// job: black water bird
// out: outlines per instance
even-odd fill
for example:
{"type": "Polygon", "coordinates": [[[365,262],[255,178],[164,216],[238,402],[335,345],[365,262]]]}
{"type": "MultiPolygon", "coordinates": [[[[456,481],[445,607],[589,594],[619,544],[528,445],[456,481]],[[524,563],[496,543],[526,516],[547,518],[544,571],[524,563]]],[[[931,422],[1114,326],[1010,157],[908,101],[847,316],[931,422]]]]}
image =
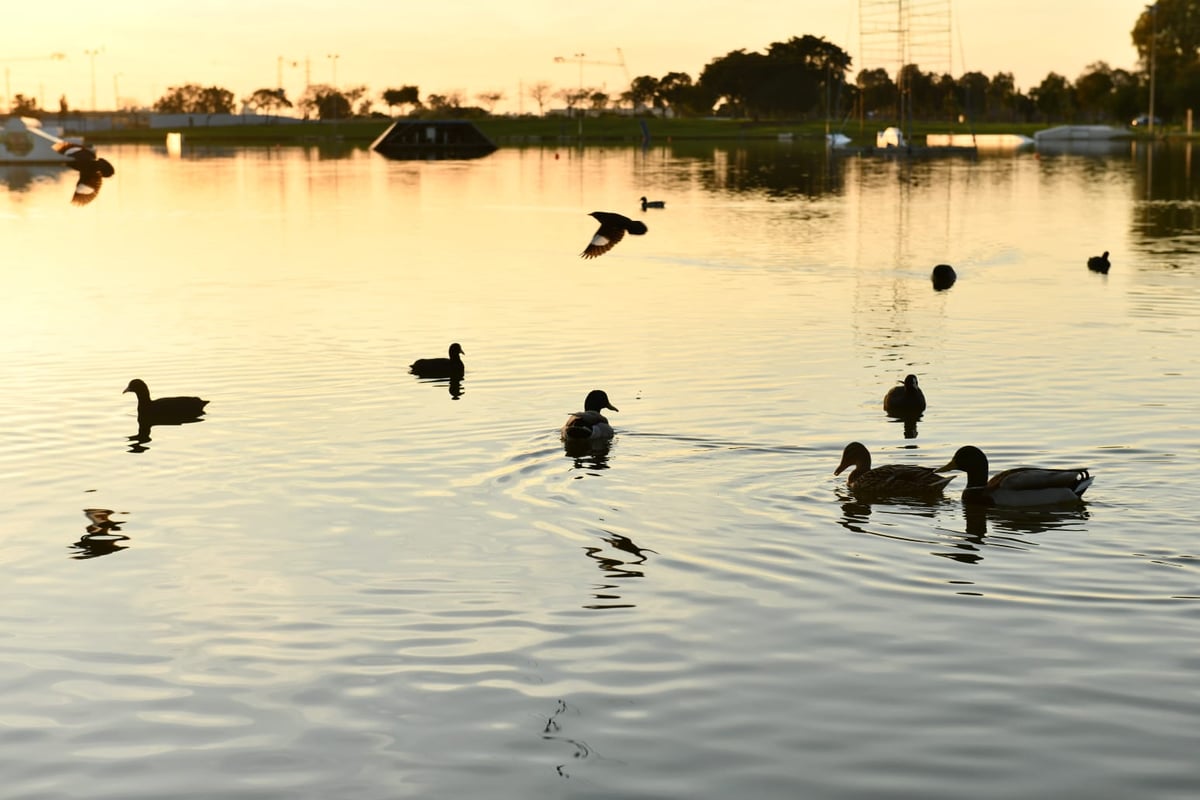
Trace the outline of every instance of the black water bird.
{"type": "Polygon", "coordinates": [[[449,358],[424,358],[414,361],[410,366],[410,372],[420,377],[427,378],[462,378],[465,373],[465,365],[461,358],[465,352],[459,343],[455,342],[449,346],[449,358]]]}
{"type": "Polygon", "coordinates": [[[978,447],[968,445],[958,449],[950,462],[936,470],[940,472],[959,470],[967,473],[967,484],[962,493],[963,504],[993,506],[1040,506],[1079,502],[1081,497],[1094,480],[1088,469],[1051,469],[1024,467],[1005,470],[988,479],[989,466],[987,457],[978,447]]]}
{"type": "Polygon", "coordinates": [[[1110,252],[1105,251],[1101,256],[1093,256],[1088,259],[1087,265],[1089,270],[1104,274],[1108,273],[1111,265],[1108,257],[1110,252]]]}
{"type": "Polygon", "coordinates": [[[650,201],[644,196],[640,198],[642,211],[652,208],[660,209],[665,208],[665,201],[650,201]]]}
{"type": "Polygon", "coordinates": [[[609,439],[615,434],[606,417],[601,412],[606,409],[614,411],[619,411],[610,401],[605,391],[599,389],[590,391],[585,399],[584,410],[570,414],[561,430],[562,439],[609,439]]]}
{"type": "Polygon", "coordinates": [[[147,384],[139,379],[132,379],[122,393],[133,392],[137,398],[138,403],[137,410],[139,426],[179,424],[196,420],[205,413],[204,407],[210,402],[197,397],[167,397],[151,399],[147,384]]]}
{"type": "Polygon", "coordinates": [[[588,214],[598,220],[600,225],[586,248],[580,255],[584,258],[595,258],[605,253],[617,244],[627,232],[633,235],[643,235],[648,231],[647,226],[640,221],[633,220],[620,214],[609,212],[596,211],[588,214]]]}
{"type": "Polygon", "coordinates": [[[926,408],[926,400],[923,392],[919,386],[917,376],[909,373],[900,385],[893,387],[886,393],[883,404],[886,413],[894,417],[916,417],[922,414],[926,408]]]}
{"type": "Polygon", "coordinates": [[[952,266],[945,264],[938,264],[933,268],[931,276],[932,284],[935,291],[943,291],[952,287],[956,281],[957,277],[956,273],[952,266]]]}
{"type": "Polygon", "coordinates": [[[97,197],[104,179],[112,177],[115,173],[114,166],[104,158],[98,158],[91,149],[74,143],[62,141],[54,144],[53,149],[71,159],[68,165],[80,173],[71,202],[76,205],[85,205],[90,203],[97,197]]]}

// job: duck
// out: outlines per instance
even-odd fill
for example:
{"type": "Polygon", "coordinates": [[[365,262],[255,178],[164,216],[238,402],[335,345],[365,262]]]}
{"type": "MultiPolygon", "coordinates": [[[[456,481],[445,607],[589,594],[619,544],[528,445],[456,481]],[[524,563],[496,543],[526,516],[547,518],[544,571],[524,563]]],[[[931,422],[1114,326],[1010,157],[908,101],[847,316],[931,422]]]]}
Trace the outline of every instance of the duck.
{"type": "Polygon", "coordinates": [[[111,178],[116,173],[113,165],[104,158],[98,158],[90,148],[64,141],[53,143],[53,149],[71,159],[68,165],[80,173],[71,202],[75,205],[87,205],[97,198],[104,178],[111,178]]]}
{"type": "Polygon", "coordinates": [[[652,208],[660,209],[665,208],[665,201],[650,201],[644,196],[640,198],[642,211],[652,208]]]}
{"type": "Polygon", "coordinates": [[[913,465],[888,464],[872,468],[870,451],[862,443],[855,441],[848,444],[844,449],[841,462],[833,474],[838,476],[851,465],[855,468],[847,477],[847,486],[856,493],[881,495],[910,496],[924,496],[941,494],[946,485],[957,476],[944,476],[929,468],[913,465]]]}
{"type": "Polygon", "coordinates": [[[967,484],[962,493],[963,504],[982,506],[1041,506],[1080,502],[1082,496],[1094,479],[1088,469],[1050,469],[1023,467],[1005,470],[988,479],[989,467],[987,456],[977,447],[969,445],[959,448],[949,463],[935,470],[939,472],[957,470],[967,472],[967,484]]]}
{"type": "Polygon", "coordinates": [[[943,291],[952,287],[956,281],[957,277],[955,270],[951,265],[945,264],[938,264],[933,269],[931,275],[932,284],[935,291],[943,291]]]}
{"type": "Polygon", "coordinates": [[[458,342],[450,344],[447,358],[424,358],[414,361],[410,366],[410,372],[424,378],[461,378],[465,373],[465,366],[461,358],[465,352],[458,342]]]}
{"type": "Polygon", "coordinates": [[[1101,256],[1091,256],[1088,260],[1087,265],[1089,270],[1104,274],[1108,273],[1111,265],[1108,257],[1110,252],[1105,250],[1101,256]]]}
{"type": "Polygon", "coordinates": [[[915,417],[921,415],[926,409],[926,399],[918,384],[917,376],[913,374],[908,374],[900,385],[893,387],[886,393],[883,403],[886,414],[897,417],[915,417]]]}
{"type": "Polygon", "coordinates": [[[210,402],[197,397],[180,396],[151,399],[147,384],[139,379],[132,379],[122,393],[133,392],[138,399],[137,411],[139,423],[143,425],[158,424],[175,424],[194,420],[205,413],[205,406],[210,402]]]}
{"type": "Polygon", "coordinates": [[[613,437],[614,432],[606,417],[601,412],[606,409],[614,411],[619,411],[610,401],[605,391],[596,389],[589,392],[585,399],[584,410],[570,414],[561,430],[562,439],[608,439],[613,437]]]}
{"type": "Polygon", "coordinates": [[[595,211],[588,214],[599,221],[600,225],[588,245],[580,255],[584,258],[589,259],[597,257],[609,251],[628,233],[635,235],[644,235],[648,229],[644,223],[613,212],[595,211]]]}

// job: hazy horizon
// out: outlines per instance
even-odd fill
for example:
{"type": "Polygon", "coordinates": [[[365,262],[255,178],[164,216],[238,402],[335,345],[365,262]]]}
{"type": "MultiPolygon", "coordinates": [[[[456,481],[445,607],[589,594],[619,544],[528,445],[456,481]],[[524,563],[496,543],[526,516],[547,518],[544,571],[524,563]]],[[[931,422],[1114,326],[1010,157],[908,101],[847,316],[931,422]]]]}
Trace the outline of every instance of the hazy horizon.
{"type": "MultiPolygon", "coordinates": [[[[0,105],[7,110],[15,94],[38,98],[40,107],[55,112],[63,95],[72,109],[92,110],[108,110],[126,105],[149,106],[171,87],[191,83],[227,87],[239,101],[259,88],[274,88],[280,80],[290,99],[297,100],[308,82],[348,87],[366,84],[375,99],[384,89],[416,84],[422,94],[460,92],[471,105],[480,91],[503,92],[497,112],[537,111],[523,88],[547,80],[557,89],[585,85],[619,95],[634,77],[684,71],[696,79],[708,62],[733,50],[761,51],[774,42],[808,34],[823,37],[852,55],[852,75],[864,68],[891,67],[861,42],[858,1],[791,11],[767,0],[751,0],[732,6],[707,0],[688,3],[664,2],[650,6],[615,0],[600,14],[591,8],[531,0],[511,9],[474,0],[413,10],[372,0],[348,0],[335,9],[310,2],[216,0],[199,8],[179,0],[165,0],[148,13],[143,3],[121,0],[103,4],[66,1],[22,8],[23,23],[0,32],[0,62],[6,69],[0,105]]],[[[1052,71],[1074,80],[1097,60],[1132,71],[1138,67],[1130,32],[1144,4],[1139,0],[1103,0],[1046,5],[1028,0],[980,0],[953,6],[951,42],[938,51],[950,51],[950,74],[1013,72],[1017,87],[1026,92],[1052,71]]],[[[919,53],[912,60],[927,71],[946,71],[941,63],[922,64],[919,53]]]]}

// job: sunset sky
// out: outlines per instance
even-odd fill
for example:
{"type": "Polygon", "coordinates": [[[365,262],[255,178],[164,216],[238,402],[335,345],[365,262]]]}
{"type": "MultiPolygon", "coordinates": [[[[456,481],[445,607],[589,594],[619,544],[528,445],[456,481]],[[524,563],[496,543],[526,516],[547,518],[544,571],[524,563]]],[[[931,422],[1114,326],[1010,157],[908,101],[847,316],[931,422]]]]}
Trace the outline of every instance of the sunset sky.
{"type": "MultiPolygon", "coordinates": [[[[333,83],[343,87],[366,84],[374,96],[386,88],[414,84],[426,95],[460,90],[471,103],[478,92],[498,90],[507,96],[497,111],[536,111],[536,104],[520,97],[523,85],[549,80],[557,89],[580,83],[579,53],[583,53],[582,83],[616,94],[628,87],[628,77],[682,71],[696,77],[710,60],[735,49],[763,50],[769,43],[807,34],[824,37],[851,53],[854,69],[890,65],[861,62],[857,1],[788,3],[778,0],[653,0],[646,2],[611,0],[603,5],[544,0],[523,0],[510,4],[474,0],[338,0],[207,0],[201,4],[190,0],[59,0],[27,3],[8,10],[0,34],[0,64],[5,70],[0,108],[7,108],[10,93],[37,97],[52,111],[64,93],[71,108],[91,109],[94,65],[96,106],[113,109],[115,94],[145,106],[160,97],[171,86],[189,83],[224,86],[240,98],[276,83],[281,55],[283,87],[294,101],[302,93],[307,74],[312,83],[333,83]]],[[[1139,0],[1065,0],[960,0],[954,3],[953,73],[1011,71],[1022,91],[1036,85],[1051,70],[1074,80],[1091,63],[1102,60],[1115,67],[1138,68],[1129,33],[1145,4],[1139,0]]]]}

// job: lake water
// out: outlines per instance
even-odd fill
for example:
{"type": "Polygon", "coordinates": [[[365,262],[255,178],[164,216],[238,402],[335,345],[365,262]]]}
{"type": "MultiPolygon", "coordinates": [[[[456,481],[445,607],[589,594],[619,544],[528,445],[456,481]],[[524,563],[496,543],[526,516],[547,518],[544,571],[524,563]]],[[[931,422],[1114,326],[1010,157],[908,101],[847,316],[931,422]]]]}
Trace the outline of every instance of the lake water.
{"type": "Polygon", "coordinates": [[[0,470],[10,511],[0,563],[0,798],[183,798],[1194,798],[1200,790],[1200,490],[1200,167],[1184,146],[912,160],[837,157],[789,143],[654,143],[648,148],[508,148],[475,162],[392,162],[362,150],[256,149],[166,151],[141,145],[102,148],[118,169],[91,207],[71,207],[68,171],[0,169],[2,360],[0,470]],[[963,513],[960,473],[941,502],[857,503],[832,474],[848,441],[865,442],[877,461],[941,466],[964,443],[984,448],[996,470],[1021,464],[1090,468],[1097,479],[1079,508],[963,513]],[[565,453],[557,428],[594,387],[609,392],[617,435],[606,451],[565,453]],[[211,401],[204,421],[138,436],[130,378],[143,378],[155,396],[199,395],[211,401]],[[594,230],[593,209],[644,218],[650,230],[591,262],[577,257],[594,230]],[[914,427],[884,416],[881,396],[908,372],[919,374],[930,408],[914,427]],[[454,340],[466,351],[467,376],[457,387],[407,374],[414,358],[443,355],[454,340]],[[940,261],[957,267],[957,285],[934,293],[928,273],[940,261]],[[1085,260],[1108,249],[1114,266],[1107,276],[1088,272],[1085,260]],[[639,211],[640,195],[667,201],[665,210],[639,211]]]}

